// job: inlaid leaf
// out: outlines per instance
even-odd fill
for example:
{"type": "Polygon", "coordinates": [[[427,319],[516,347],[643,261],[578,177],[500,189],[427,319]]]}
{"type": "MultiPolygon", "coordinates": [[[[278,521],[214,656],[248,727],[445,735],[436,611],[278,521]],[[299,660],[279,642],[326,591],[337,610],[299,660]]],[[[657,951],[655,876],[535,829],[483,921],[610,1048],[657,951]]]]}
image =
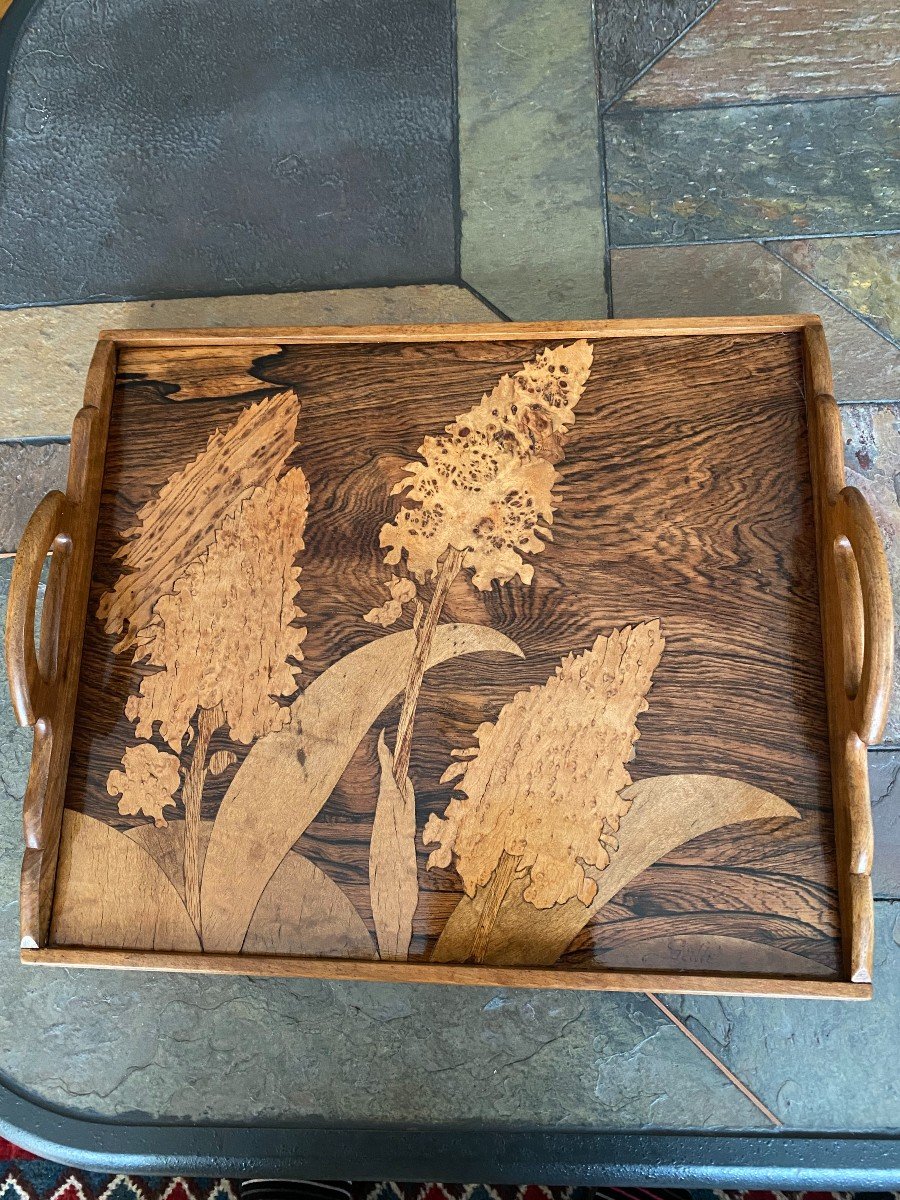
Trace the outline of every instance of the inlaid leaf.
{"type": "MultiPolygon", "coordinates": [[[[710,775],[676,775],[655,777],[634,783],[622,791],[622,799],[631,806],[622,824],[619,848],[604,871],[589,866],[584,869],[597,886],[590,905],[574,898],[548,909],[536,909],[524,899],[528,875],[514,876],[498,905],[480,961],[498,965],[551,965],[563,954],[577,934],[605,904],[643,871],[683,843],[725,825],[772,818],[799,819],[799,812],[778,796],[738,780],[710,775]]],[[[470,897],[465,895],[451,916],[433,952],[433,962],[465,962],[484,923],[482,917],[486,905],[494,904],[490,881],[470,897]]]]}
{"type": "MultiPolygon", "coordinates": [[[[219,808],[203,872],[201,897],[204,949],[238,953],[261,893],[283,859],[324,805],[360,742],[376,718],[404,687],[415,643],[415,633],[406,631],[379,637],[339,660],[315,679],[291,708],[291,725],[257,740],[238,769],[219,808]]],[[[505,653],[522,657],[522,651],[508,637],[486,626],[455,624],[438,625],[427,663],[428,667],[470,653],[505,653]]]]}
{"type": "Polygon", "coordinates": [[[407,959],[412,936],[412,923],[418,900],[417,864],[415,846],[416,817],[414,792],[411,782],[406,778],[401,792],[394,777],[394,761],[381,730],[377,748],[380,770],[380,784],[371,837],[369,862],[370,898],[380,957],[384,959],[403,960],[407,959]]]}
{"type": "MultiPolygon", "coordinates": [[[[182,898],[153,857],[134,840],[105,823],[67,808],[64,812],[50,936],[52,945],[78,945],[111,949],[200,951],[198,937],[182,898]]],[[[168,830],[146,827],[155,834],[166,834],[168,830]]]]}
{"type": "MultiPolygon", "coordinates": [[[[258,902],[243,945],[243,952],[250,953],[371,959],[376,957],[374,944],[364,922],[339,886],[306,857],[292,851],[287,855],[273,875],[258,902]]],[[[126,831],[126,835],[149,853],[169,879],[183,900],[185,896],[183,865],[184,853],[184,822],[173,822],[162,828],[142,824],[126,831]]],[[[201,864],[205,857],[214,822],[203,820],[200,832],[201,864]]]]}

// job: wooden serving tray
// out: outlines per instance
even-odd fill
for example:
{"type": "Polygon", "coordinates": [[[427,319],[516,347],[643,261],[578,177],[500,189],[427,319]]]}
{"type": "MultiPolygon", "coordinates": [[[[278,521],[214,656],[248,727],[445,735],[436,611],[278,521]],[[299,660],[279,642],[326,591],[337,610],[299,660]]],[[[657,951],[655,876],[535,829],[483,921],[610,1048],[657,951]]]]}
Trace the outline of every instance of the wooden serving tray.
{"type": "Polygon", "coordinates": [[[822,328],[816,317],[282,330],[117,331],[101,334],[74,429],[68,492],[47,495],[32,517],[14,564],[7,634],[8,671],[18,718],[36,729],[25,807],[20,942],[25,962],[340,978],[867,998],[872,968],[871,828],[865,750],[881,733],[890,683],[893,629],[887,570],[876,527],[861,493],[844,485],[841,431],[822,328]],[[32,635],[39,573],[53,550],[38,649],[32,635]]]}

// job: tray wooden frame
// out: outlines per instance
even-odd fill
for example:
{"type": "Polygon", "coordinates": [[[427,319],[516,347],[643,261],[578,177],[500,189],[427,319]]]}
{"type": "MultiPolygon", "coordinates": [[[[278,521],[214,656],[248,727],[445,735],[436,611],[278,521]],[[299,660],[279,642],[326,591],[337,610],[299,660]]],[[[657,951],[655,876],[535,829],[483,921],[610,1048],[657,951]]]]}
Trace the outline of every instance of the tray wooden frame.
{"type": "Polygon", "coordinates": [[[834,396],[828,350],[819,317],[804,314],[737,318],[407,326],[102,331],[89,369],[83,406],[75,418],[66,493],[50,492],[35,509],[17,553],[10,590],[6,643],[10,688],[18,721],[34,726],[34,746],[23,810],[25,846],[20,891],[21,958],[33,964],[477,985],[864,999],[871,997],[874,912],[870,874],[874,847],[865,748],[880,738],[887,712],[893,654],[893,624],[890,583],[883,548],[871,511],[859,491],[845,486],[840,415],[834,396]],[[816,527],[843,951],[843,976],[837,980],[759,977],[750,975],[502,967],[54,947],[49,941],[50,920],[108,428],[120,348],[158,346],[191,348],[228,345],[548,339],[733,335],[792,331],[802,335],[809,444],[816,527]],[[54,551],[45,597],[39,646],[32,637],[38,578],[48,551],[54,551]]]}

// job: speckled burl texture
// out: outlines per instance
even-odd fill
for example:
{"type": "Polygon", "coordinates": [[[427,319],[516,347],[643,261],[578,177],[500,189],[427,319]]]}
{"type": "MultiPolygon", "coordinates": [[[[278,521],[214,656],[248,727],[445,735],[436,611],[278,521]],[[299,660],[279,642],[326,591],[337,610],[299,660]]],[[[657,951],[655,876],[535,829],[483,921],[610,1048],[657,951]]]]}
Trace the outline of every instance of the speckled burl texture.
{"type": "Polygon", "coordinates": [[[538,5],[521,0],[496,5],[480,0],[458,0],[458,38],[461,257],[462,277],[514,321],[606,317],[607,313],[595,66],[590,0],[544,0],[538,5]]]}
{"type": "Polygon", "coordinates": [[[900,203],[900,159],[886,150],[896,143],[900,96],[679,111],[613,110],[605,120],[611,239],[612,245],[663,244],[745,238],[891,230],[897,228],[900,203]]]}
{"type": "MultiPolygon", "coordinates": [[[[884,542],[893,589],[895,623],[900,611],[900,405],[858,405],[844,406],[841,411],[844,437],[847,483],[858,487],[863,492],[872,508],[884,542]]],[[[884,742],[900,742],[900,637],[896,637],[892,695],[884,742]]]]}
{"type": "Polygon", "coordinates": [[[644,68],[689,27],[700,15],[708,10],[714,0],[645,0],[641,4],[630,0],[604,0],[597,4],[597,35],[599,50],[600,96],[605,101],[610,101],[626,88],[644,68]]]}
{"type": "Polygon", "coordinates": [[[772,243],[770,248],[789,263],[809,276],[887,336],[896,344],[900,344],[900,237],[888,235],[840,238],[825,238],[772,243]]]}
{"type": "MultiPolygon", "coordinates": [[[[0,1054],[6,1083],[43,1101],[77,1112],[124,1119],[261,1122],[313,1119],[523,1127],[766,1129],[766,1120],[643,996],[360,984],[27,968],[18,963],[16,902],[21,851],[21,803],[28,767],[31,732],[16,728],[3,682],[0,705],[0,1054]]],[[[896,914],[887,904],[879,905],[878,998],[872,1005],[793,1001],[671,1000],[705,1023],[723,1056],[796,1129],[876,1129],[900,1126],[900,1108],[891,1047],[900,988],[900,948],[890,940],[896,914]],[[868,1048],[865,1078],[856,1067],[861,1046],[868,1048]]],[[[4,617],[11,560],[0,561],[0,620],[4,617]]]]}
{"type": "Polygon", "coordinates": [[[33,10],[12,63],[0,177],[0,303],[8,305],[105,299],[289,290],[330,286],[450,280],[455,275],[453,42],[451,0],[164,0],[120,0],[115,5],[78,0],[43,0],[33,10]]]}
{"type": "Polygon", "coordinates": [[[868,758],[870,789],[875,836],[875,849],[872,874],[873,893],[876,897],[900,900],[900,752],[893,750],[870,751],[868,758]]]}
{"type": "Polygon", "coordinates": [[[798,312],[818,314],[823,321],[832,362],[836,398],[839,402],[900,400],[900,350],[841,306],[772,252],[756,242],[649,248],[632,247],[613,250],[611,260],[613,315],[617,318],[750,315],[798,312]]]}

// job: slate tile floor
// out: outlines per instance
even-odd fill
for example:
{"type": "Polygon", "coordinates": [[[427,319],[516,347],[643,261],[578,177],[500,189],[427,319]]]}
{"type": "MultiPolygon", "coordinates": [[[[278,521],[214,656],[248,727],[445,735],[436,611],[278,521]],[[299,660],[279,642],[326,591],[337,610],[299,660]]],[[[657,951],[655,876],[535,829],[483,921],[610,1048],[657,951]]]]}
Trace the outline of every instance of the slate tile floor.
{"type": "MultiPolygon", "coordinates": [[[[0,149],[0,550],[12,553],[28,509],[65,472],[66,440],[97,328],[105,326],[521,319],[817,311],[826,324],[843,415],[848,473],[870,498],[886,540],[900,612],[900,20],[892,0],[596,0],[455,0],[377,0],[316,5],[313,0],[268,0],[266,5],[195,0],[183,21],[166,20],[167,1],[14,0],[0,23],[0,70],[7,114],[0,149]]],[[[812,1128],[867,1127],[900,1127],[900,1095],[889,1070],[878,1079],[876,1109],[831,1087],[868,1037],[868,1062],[896,1062],[896,1035],[881,1009],[699,1000],[680,1002],[680,1009],[789,1123],[812,1128]],[[786,1058],[766,1048],[765,1023],[793,1046],[786,1058]],[[821,1073],[826,1043],[832,1074],[821,1073]]],[[[900,682],[884,744],[871,755],[883,1003],[896,1003],[900,966],[900,807],[900,682]]],[[[659,1095],[677,1079],[701,1090],[695,1108],[654,1108],[675,1123],[706,1123],[703,1096],[716,1106],[715,1086],[676,1051],[668,1064],[635,1026],[639,1061],[659,1095]]],[[[0,750],[6,819],[16,810],[22,774],[6,737],[0,750]]],[[[628,1000],[605,998],[600,1008],[621,1015],[619,1061],[630,1065],[628,1000]]],[[[610,1121],[632,1119],[649,1101],[643,1092],[610,1121]]],[[[560,1034],[554,1060],[562,1068],[575,1043],[560,1034]]]]}

